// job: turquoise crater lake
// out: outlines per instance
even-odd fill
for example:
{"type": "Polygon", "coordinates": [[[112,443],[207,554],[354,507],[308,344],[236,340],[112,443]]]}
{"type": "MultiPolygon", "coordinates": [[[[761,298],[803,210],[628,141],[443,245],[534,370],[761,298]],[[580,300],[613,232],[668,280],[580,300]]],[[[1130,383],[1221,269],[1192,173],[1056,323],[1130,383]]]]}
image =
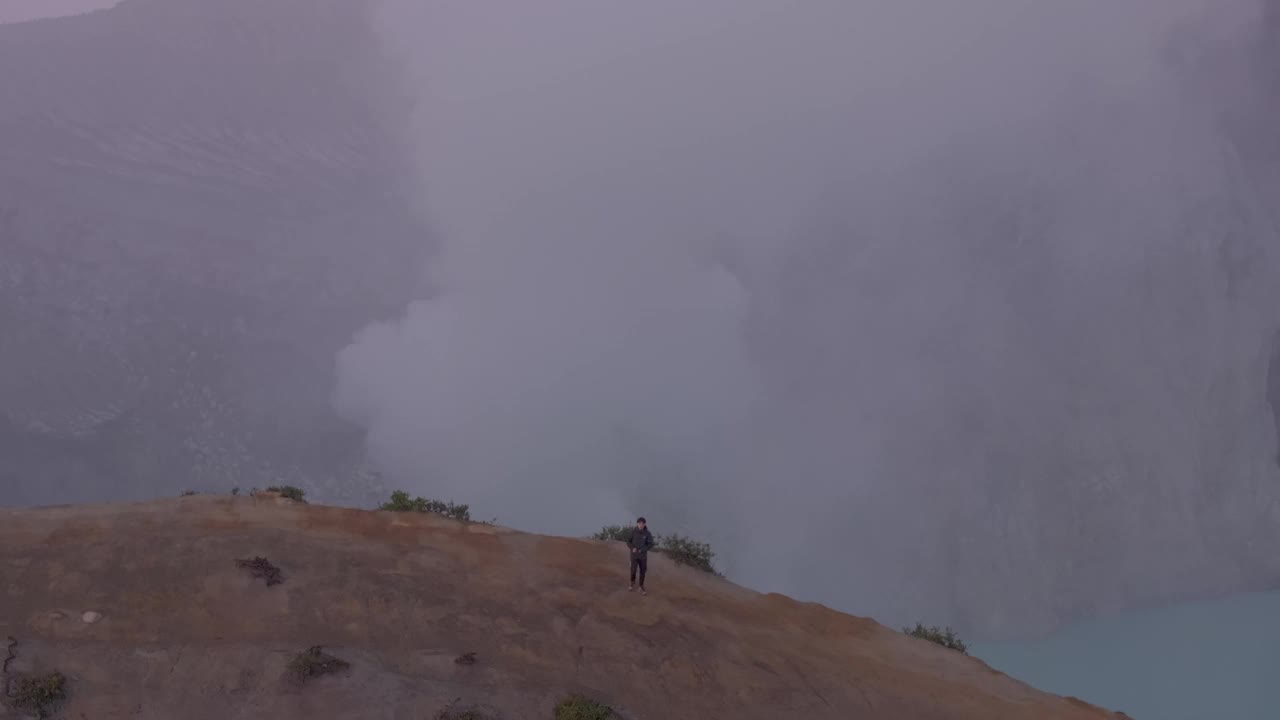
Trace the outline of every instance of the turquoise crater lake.
{"type": "Polygon", "coordinates": [[[1280,614],[1280,592],[1239,595],[1219,600],[1123,614],[1069,625],[1044,640],[1031,642],[973,643],[969,652],[999,670],[1049,692],[1075,696],[1108,709],[1125,712],[1138,720],[1280,720],[1280,614]]]}

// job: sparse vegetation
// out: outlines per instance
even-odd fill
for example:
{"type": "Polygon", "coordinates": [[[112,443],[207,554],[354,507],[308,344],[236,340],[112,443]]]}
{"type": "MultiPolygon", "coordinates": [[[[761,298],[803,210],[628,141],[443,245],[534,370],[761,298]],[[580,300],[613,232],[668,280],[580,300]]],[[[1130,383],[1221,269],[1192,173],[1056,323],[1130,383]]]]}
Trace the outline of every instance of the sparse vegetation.
{"type": "MultiPolygon", "coordinates": [[[[708,572],[716,573],[712,560],[715,554],[708,543],[697,541],[677,533],[669,535],[654,535],[655,543],[654,552],[662,553],[672,558],[675,562],[708,572]]],[[[603,527],[591,537],[597,540],[627,542],[634,527],[629,526],[612,525],[603,527]]]]}
{"type": "Polygon", "coordinates": [[[679,564],[690,566],[706,572],[715,573],[715,569],[712,563],[714,553],[708,543],[700,542],[678,534],[673,534],[661,537],[658,541],[658,550],[679,564]]]}
{"type": "Polygon", "coordinates": [[[55,671],[47,674],[18,677],[12,690],[12,702],[14,707],[23,712],[34,713],[41,718],[51,717],[57,706],[67,698],[66,677],[59,672],[55,671]]]}
{"type": "Polygon", "coordinates": [[[284,577],[281,569],[273,564],[266,557],[255,557],[251,559],[236,559],[237,567],[248,570],[254,577],[265,579],[267,587],[283,583],[284,577]]]}
{"type": "Polygon", "coordinates": [[[296,486],[288,485],[282,486],[271,486],[266,489],[269,492],[274,492],[279,493],[282,497],[299,502],[306,502],[304,499],[306,492],[296,486]]]}
{"type": "Polygon", "coordinates": [[[603,526],[605,527],[591,537],[596,540],[614,541],[627,542],[632,528],[628,526],[618,525],[603,526]]]}
{"type": "Polygon", "coordinates": [[[420,497],[410,497],[407,492],[397,490],[393,492],[389,501],[381,505],[378,509],[386,511],[435,513],[457,520],[467,522],[471,521],[469,505],[458,504],[420,497]]]}
{"type": "Polygon", "coordinates": [[[436,715],[434,720],[492,720],[492,716],[480,710],[473,707],[461,708],[456,708],[451,705],[440,710],[436,715]]]}
{"type": "Polygon", "coordinates": [[[935,626],[927,627],[918,622],[914,628],[902,628],[904,633],[913,637],[929,641],[950,649],[955,650],[967,655],[967,646],[950,627],[942,628],[935,626]]]}
{"type": "Polygon", "coordinates": [[[197,491],[191,490],[186,490],[181,493],[181,497],[193,496],[198,494],[197,491]]]}
{"type": "Polygon", "coordinates": [[[240,488],[238,487],[234,487],[231,491],[231,495],[236,496],[240,495],[240,488]]]}
{"type": "Polygon", "coordinates": [[[455,658],[455,663],[461,665],[474,665],[477,661],[477,652],[466,652],[455,658]]]}
{"type": "Polygon", "coordinates": [[[314,646],[292,658],[288,666],[288,672],[295,679],[302,682],[327,674],[344,670],[350,667],[349,663],[330,654],[324,652],[322,646],[314,646]]]}
{"type": "Polygon", "coordinates": [[[571,695],[560,701],[554,709],[554,720],[618,720],[618,716],[614,712],[612,708],[580,695],[571,695]]]}

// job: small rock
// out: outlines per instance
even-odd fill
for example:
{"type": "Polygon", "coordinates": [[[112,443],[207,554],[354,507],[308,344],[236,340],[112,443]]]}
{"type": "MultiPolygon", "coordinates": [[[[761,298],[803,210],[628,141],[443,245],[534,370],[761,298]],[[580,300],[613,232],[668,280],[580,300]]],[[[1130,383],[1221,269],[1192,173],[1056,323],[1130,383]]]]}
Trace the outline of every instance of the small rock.
{"type": "Polygon", "coordinates": [[[54,621],[60,621],[66,618],[66,614],[60,611],[50,611],[47,616],[49,620],[54,621]]]}
{"type": "Polygon", "coordinates": [[[83,623],[93,624],[102,619],[102,615],[100,613],[93,611],[87,611],[82,614],[83,623]]]}

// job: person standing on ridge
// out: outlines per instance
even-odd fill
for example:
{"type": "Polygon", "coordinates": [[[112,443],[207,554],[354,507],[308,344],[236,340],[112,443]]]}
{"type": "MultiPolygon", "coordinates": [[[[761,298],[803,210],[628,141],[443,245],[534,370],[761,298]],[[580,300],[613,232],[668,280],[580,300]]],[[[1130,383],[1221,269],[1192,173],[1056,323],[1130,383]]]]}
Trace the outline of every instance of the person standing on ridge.
{"type": "Polygon", "coordinates": [[[647,553],[655,544],[653,536],[647,528],[645,517],[639,517],[634,528],[630,532],[627,542],[630,552],[630,579],[629,592],[636,590],[637,570],[639,578],[639,589],[643,595],[648,595],[644,585],[647,572],[647,553]]]}

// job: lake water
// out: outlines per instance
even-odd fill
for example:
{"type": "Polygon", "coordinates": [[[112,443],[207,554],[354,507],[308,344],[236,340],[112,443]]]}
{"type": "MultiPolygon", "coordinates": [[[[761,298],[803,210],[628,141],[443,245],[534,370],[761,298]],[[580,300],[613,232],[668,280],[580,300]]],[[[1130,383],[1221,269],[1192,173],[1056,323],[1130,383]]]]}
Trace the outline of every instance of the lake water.
{"type": "Polygon", "coordinates": [[[1138,720],[1280,720],[1280,592],[1239,595],[1222,600],[1119,615],[1070,625],[1043,641],[1024,643],[974,643],[969,651],[997,669],[1046,691],[1077,697],[1112,710],[1123,711],[1138,720]]]}

